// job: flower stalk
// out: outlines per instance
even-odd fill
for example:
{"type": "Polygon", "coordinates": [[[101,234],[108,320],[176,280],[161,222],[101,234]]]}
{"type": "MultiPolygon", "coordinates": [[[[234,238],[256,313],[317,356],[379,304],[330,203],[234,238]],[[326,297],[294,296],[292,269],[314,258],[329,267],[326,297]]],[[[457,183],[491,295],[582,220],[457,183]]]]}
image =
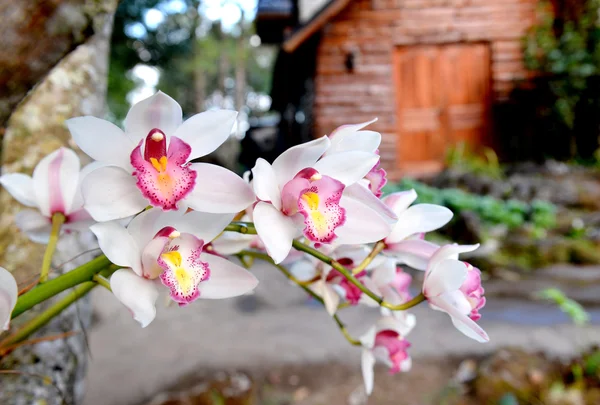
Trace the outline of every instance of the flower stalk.
{"type": "Polygon", "coordinates": [[[382,241],[378,241],[375,245],[371,251],[368,255],[358,266],[353,269],[352,273],[355,275],[360,273],[368,267],[378,254],[379,254],[383,251],[385,247],[385,243],[382,241]]]}
{"type": "Polygon", "coordinates": [[[97,284],[93,282],[85,282],[72,289],[74,290],[37,316],[32,319],[12,334],[8,336],[0,342],[0,347],[4,347],[16,344],[24,340],[32,334],[44,326],[73,303],[84,296],[92,290],[97,284]]]}
{"type": "Polygon", "coordinates": [[[80,266],[71,271],[37,286],[19,297],[11,316],[13,319],[40,303],[68,289],[76,286],[85,282],[92,281],[94,275],[109,267],[111,263],[103,254],[87,263],[80,266]]]}
{"type": "MultiPolygon", "coordinates": [[[[370,290],[356,278],[352,272],[332,258],[313,248],[297,240],[293,240],[292,245],[295,249],[306,253],[312,256],[333,268],[343,275],[346,279],[363,293],[375,301],[381,306],[395,311],[406,310],[411,308],[426,300],[426,298],[422,293],[410,300],[402,304],[394,305],[384,301],[383,297],[379,296],[370,290]]],[[[245,234],[256,234],[256,230],[254,224],[246,222],[233,222],[225,228],[225,230],[245,234]]],[[[376,255],[386,246],[381,240],[376,245],[373,250],[360,266],[364,266],[366,268],[376,255]]],[[[302,288],[306,290],[308,289],[303,282],[294,278],[292,280],[302,288]]],[[[244,255],[250,255],[259,258],[255,252],[244,251],[244,255]]],[[[270,256],[264,254],[265,258],[270,256]]]]}
{"type": "MultiPolygon", "coordinates": [[[[323,299],[313,292],[305,283],[298,279],[282,265],[275,264],[272,258],[266,254],[257,252],[244,250],[239,253],[238,257],[242,258],[247,256],[254,257],[269,263],[281,271],[288,279],[296,284],[312,297],[323,305],[324,305],[323,299]]],[[[355,346],[359,346],[362,344],[350,335],[343,323],[335,313],[333,318],[343,335],[350,344],[355,346]]]]}
{"type": "Polygon", "coordinates": [[[50,270],[53,254],[54,254],[59,237],[61,228],[66,221],[66,217],[61,213],[57,212],[52,215],[52,226],[49,240],[43,259],[39,282],[40,283],[47,282],[50,270]]]}

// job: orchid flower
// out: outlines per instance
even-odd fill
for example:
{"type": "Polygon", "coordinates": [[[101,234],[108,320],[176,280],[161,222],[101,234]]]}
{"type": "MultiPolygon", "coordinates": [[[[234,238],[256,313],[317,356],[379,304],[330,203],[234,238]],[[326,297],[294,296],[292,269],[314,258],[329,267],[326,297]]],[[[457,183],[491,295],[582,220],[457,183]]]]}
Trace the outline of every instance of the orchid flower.
{"type": "Polygon", "coordinates": [[[458,260],[458,254],[476,250],[479,245],[462,246],[455,244],[442,246],[432,255],[427,268],[423,285],[423,293],[433,308],[448,313],[452,319],[454,326],[465,335],[479,342],[488,342],[489,338],[485,331],[475,322],[482,316],[478,312],[485,303],[479,270],[464,262],[458,260]]]}
{"type": "MultiPolygon", "coordinates": [[[[377,117],[373,120],[358,124],[347,125],[343,125],[337,128],[328,136],[331,142],[330,146],[326,153],[329,154],[347,151],[356,150],[372,153],[379,154],[378,148],[381,142],[381,135],[377,132],[363,129],[367,126],[377,121],[377,117]]],[[[364,177],[360,182],[367,188],[378,198],[382,196],[382,189],[387,182],[385,170],[380,167],[380,161],[378,160],[368,173],[364,177]]]]}
{"type": "Polygon", "coordinates": [[[7,270],[1,267],[0,268],[0,327],[4,330],[8,331],[12,312],[16,304],[18,295],[18,289],[16,281],[12,274],[7,270]]]}
{"type": "Polygon", "coordinates": [[[390,374],[409,371],[412,365],[411,359],[407,352],[410,344],[405,338],[414,326],[414,322],[411,324],[407,324],[396,318],[388,316],[380,318],[375,325],[366,334],[361,337],[360,341],[363,347],[362,356],[362,371],[365,387],[366,394],[369,395],[372,393],[374,381],[374,364],[378,360],[388,366],[390,374]]]}
{"type": "Polygon", "coordinates": [[[110,280],[113,293],[132,312],[135,319],[145,328],[156,316],[155,302],[159,294],[160,283],[169,289],[171,299],[181,306],[189,304],[199,298],[212,299],[235,297],[246,293],[254,289],[258,282],[251,273],[221,257],[208,253],[204,247],[220,233],[231,220],[234,214],[210,214],[193,211],[186,213],[182,211],[164,212],[158,209],[151,209],[135,217],[126,228],[114,221],[97,224],[90,228],[98,238],[100,247],[110,261],[125,268],[114,273],[110,280]]]}
{"type": "Polygon", "coordinates": [[[374,268],[371,273],[371,279],[381,294],[384,300],[389,303],[395,305],[401,304],[411,299],[409,288],[412,281],[412,276],[404,271],[397,264],[395,258],[385,258],[382,263],[374,268]]]}
{"type": "Polygon", "coordinates": [[[89,226],[95,223],[83,206],[83,201],[80,190],[80,184],[82,180],[95,164],[89,165],[80,171],[80,161],[77,155],[72,150],[65,148],[59,148],[42,159],[35,168],[32,177],[19,173],[7,174],[0,176],[0,184],[18,201],[24,205],[35,209],[25,209],[16,214],[15,220],[17,227],[36,243],[47,243],[51,232],[53,215],[59,213],[65,216],[65,221],[61,229],[68,231],[88,230],[89,226]]]}
{"type": "Polygon", "coordinates": [[[290,148],[279,156],[271,165],[263,159],[258,159],[252,171],[253,176],[252,185],[259,201],[255,205],[253,213],[256,230],[264,243],[267,251],[276,263],[283,261],[290,251],[293,239],[302,235],[315,244],[357,244],[377,241],[388,235],[396,216],[371,193],[357,182],[364,176],[379,159],[376,154],[356,150],[336,153],[320,158],[330,146],[330,140],[325,136],[316,140],[290,148]]]}
{"type": "Polygon", "coordinates": [[[413,190],[389,194],[383,198],[383,202],[397,215],[398,219],[391,232],[384,240],[386,247],[384,251],[397,259],[399,264],[406,264],[418,270],[425,270],[429,259],[439,246],[423,240],[424,234],[442,227],[450,221],[453,215],[447,207],[431,204],[422,204],[410,205],[417,199],[417,193],[413,190]]]}
{"type": "Polygon", "coordinates": [[[208,111],[195,115],[182,123],[182,110],[178,103],[161,91],[134,105],[128,113],[124,123],[125,131],[107,121],[89,116],[70,119],[67,124],[75,142],[88,155],[104,165],[91,172],[84,181],[82,190],[86,208],[97,221],[107,221],[127,217],[138,213],[149,205],[160,208],[164,211],[191,208],[198,211],[214,213],[232,213],[244,210],[255,200],[252,190],[240,177],[225,168],[205,163],[191,163],[190,161],[213,152],[228,138],[236,118],[237,112],[225,110],[208,111]]]}
{"type": "MultiPolygon", "coordinates": [[[[378,306],[376,302],[367,296],[357,287],[351,283],[337,271],[331,267],[311,257],[308,257],[293,264],[290,271],[296,278],[304,282],[309,282],[309,288],[323,299],[326,310],[331,315],[335,314],[342,298],[352,305],[364,304],[371,306],[378,306]]],[[[360,264],[370,251],[366,246],[350,245],[337,246],[323,245],[318,250],[334,259],[345,267],[350,270],[360,264]]],[[[359,281],[376,294],[380,294],[378,287],[366,272],[378,266],[386,259],[378,255],[363,271],[355,275],[359,281]]]]}

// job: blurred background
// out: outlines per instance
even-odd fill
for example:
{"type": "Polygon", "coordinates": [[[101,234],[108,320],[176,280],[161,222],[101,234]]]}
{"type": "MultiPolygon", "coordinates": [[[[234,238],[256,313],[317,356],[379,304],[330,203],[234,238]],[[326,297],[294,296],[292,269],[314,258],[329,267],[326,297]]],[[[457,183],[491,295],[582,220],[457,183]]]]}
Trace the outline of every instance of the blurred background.
{"type": "MultiPolygon", "coordinates": [[[[431,236],[434,242],[483,243],[468,260],[484,272],[487,303],[480,322],[492,338],[489,344],[477,345],[454,329],[448,317],[421,306],[415,309],[419,324],[410,336],[413,371],[393,376],[377,368],[375,393],[367,400],[360,375],[360,351],[348,345],[325,311],[273,269],[257,265],[255,270],[261,282],[255,294],[223,302],[197,302],[188,308],[161,307],[156,321],[143,330],[107,291],[93,291],[92,300],[65,314],[55,331],[86,331],[63,341],[25,349],[1,364],[3,368],[23,368],[54,377],[84,405],[190,404],[391,404],[600,405],[600,400],[600,254],[600,0],[120,0],[4,0],[0,4],[0,133],[2,137],[2,172],[30,172],[41,157],[61,145],[71,145],[63,120],[77,115],[99,115],[120,125],[131,105],[161,89],[182,104],[185,118],[206,109],[225,108],[241,111],[229,141],[205,159],[243,174],[259,156],[271,161],[289,147],[332,132],[339,125],[379,119],[368,128],[382,133],[381,161],[389,179],[385,192],[415,188],[421,202],[445,205],[456,214],[449,226],[431,236]]],[[[12,218],[21,207],[0,189],[0,261],[25,284],[38,270],[43,250],[18,235],[12,218]]],[[[341,314],[357,337],[377,312],[357,307],[341,314]]],[[[423,280],[413,271],[415,292],[423,280]]],[[[79,251],[91,242],[78,241],[79,251]]]]}

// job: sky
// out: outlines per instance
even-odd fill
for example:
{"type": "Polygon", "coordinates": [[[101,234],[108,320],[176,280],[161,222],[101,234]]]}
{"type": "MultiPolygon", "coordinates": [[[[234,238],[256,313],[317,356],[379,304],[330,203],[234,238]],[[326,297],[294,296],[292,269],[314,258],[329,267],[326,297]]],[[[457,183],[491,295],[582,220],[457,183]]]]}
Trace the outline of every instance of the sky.
{"type": "MultiPolygon", "coordinates": [[[[243,10],[246,20],[251,21],[255,16],[257,4],[257,0],[201,0],[200,12],[212,21],[221,20],[225,30],[229,30],[235,26],[239,21],[241,17],[241,12],[240,7],[243,10]]],[[[165,19],[165,13],[176,13],[183,12],[186,7],[185,3],[180,0],[171,0],[165,2],[158,7],[147,11],[144,17],[146,25],[150,28],[158,26],[165,19]]]]}
{"type": "MultiPolygon", "coordinates": [[[[257,0],[200,0],[200,12],[210,20],[215,21],[220,20],[224,31],[231,31],[239,22],[242,15],[241,7],[244,13],[244,19],[247,21],[252,21],[256,15],[257,0]]],[[[144,84],[138,87],[128,95],[128,101],[132,104],[151,96],[156,90],[160,73],[156,68],[143,64],[139,64],[133,70],[133,75],[143,80],[144,84]]],[[[185,2],[180,0],[167,0],[162,3],[156,8],[148,9],[144,15],[144,23],[149,29],[153,29],[159,26],[165,20],[165,14],[185,12],[186,6],[185,2]]],[[[126,27],[127,33],[130,37],[141,37],[146,33],[146,29],[143,24],[137,23],[126,27]]],[[[261,45],[259,41],[252,46],[261,45]]]]}
{"type": "MultiPolygon", "coordinates": [[[[224,31],[229,31],[237,25],[242,15],[240,8],[243,9],[245,20],[252,21],[255,16],[257,4],[257,0],[201,0],[200,12],[205,16],[212,21],[221,20],[224,31]]],[[[133,70],[133,75],[143,80],[144,84],[130,93],[128,98],[130,103],[135,103],[150,96],[156,91],[155,87],[159,79],[159,71],[155,68],[142,64],[138,64],[133,70]]],[[[144,16],[144,23],[150,29],[155,28],[163,22],[165,18],[165,14],[183,12],[186,8],[185,2],[181,0],[167,0],[155,8],[147,10],[144,16]]],[[[132,37],[141,37],[145,34],[146,30],[143,24],[133,24],[125,28],[128,30],[127,34],[132,37]]]]}

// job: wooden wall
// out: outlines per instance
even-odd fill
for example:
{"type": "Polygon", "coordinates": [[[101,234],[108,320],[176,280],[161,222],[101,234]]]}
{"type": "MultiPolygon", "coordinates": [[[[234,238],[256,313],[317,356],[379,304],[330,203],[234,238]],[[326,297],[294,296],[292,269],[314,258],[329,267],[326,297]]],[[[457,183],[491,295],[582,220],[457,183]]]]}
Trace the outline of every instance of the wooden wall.
{"type": "Polygon", "coordinates": [[[316,74],[315,135],[320,136],[328,133],[339,125],[366,121],[376,117],[380,118],[371,128],[382,133],[383,138],[381,150],[382,162],[390,177],[397,178],[400,174],[396,169],[397,146],[396,91],[394,87],[393,54],[396,47],[418,44],[437,44],[479,42],[489,42],[491,51],[493,100],[501,100],[507,97],[516,80],[528,78],[522,60],[521,39],[535,19],[535,10],[539,0],[353,0],[351,4],[324,28],[322,40],[318,49],[316,74]],[[353,72],[348,72],[345,65],[346,56],[350,51],[355,55],[353,72]]]}

